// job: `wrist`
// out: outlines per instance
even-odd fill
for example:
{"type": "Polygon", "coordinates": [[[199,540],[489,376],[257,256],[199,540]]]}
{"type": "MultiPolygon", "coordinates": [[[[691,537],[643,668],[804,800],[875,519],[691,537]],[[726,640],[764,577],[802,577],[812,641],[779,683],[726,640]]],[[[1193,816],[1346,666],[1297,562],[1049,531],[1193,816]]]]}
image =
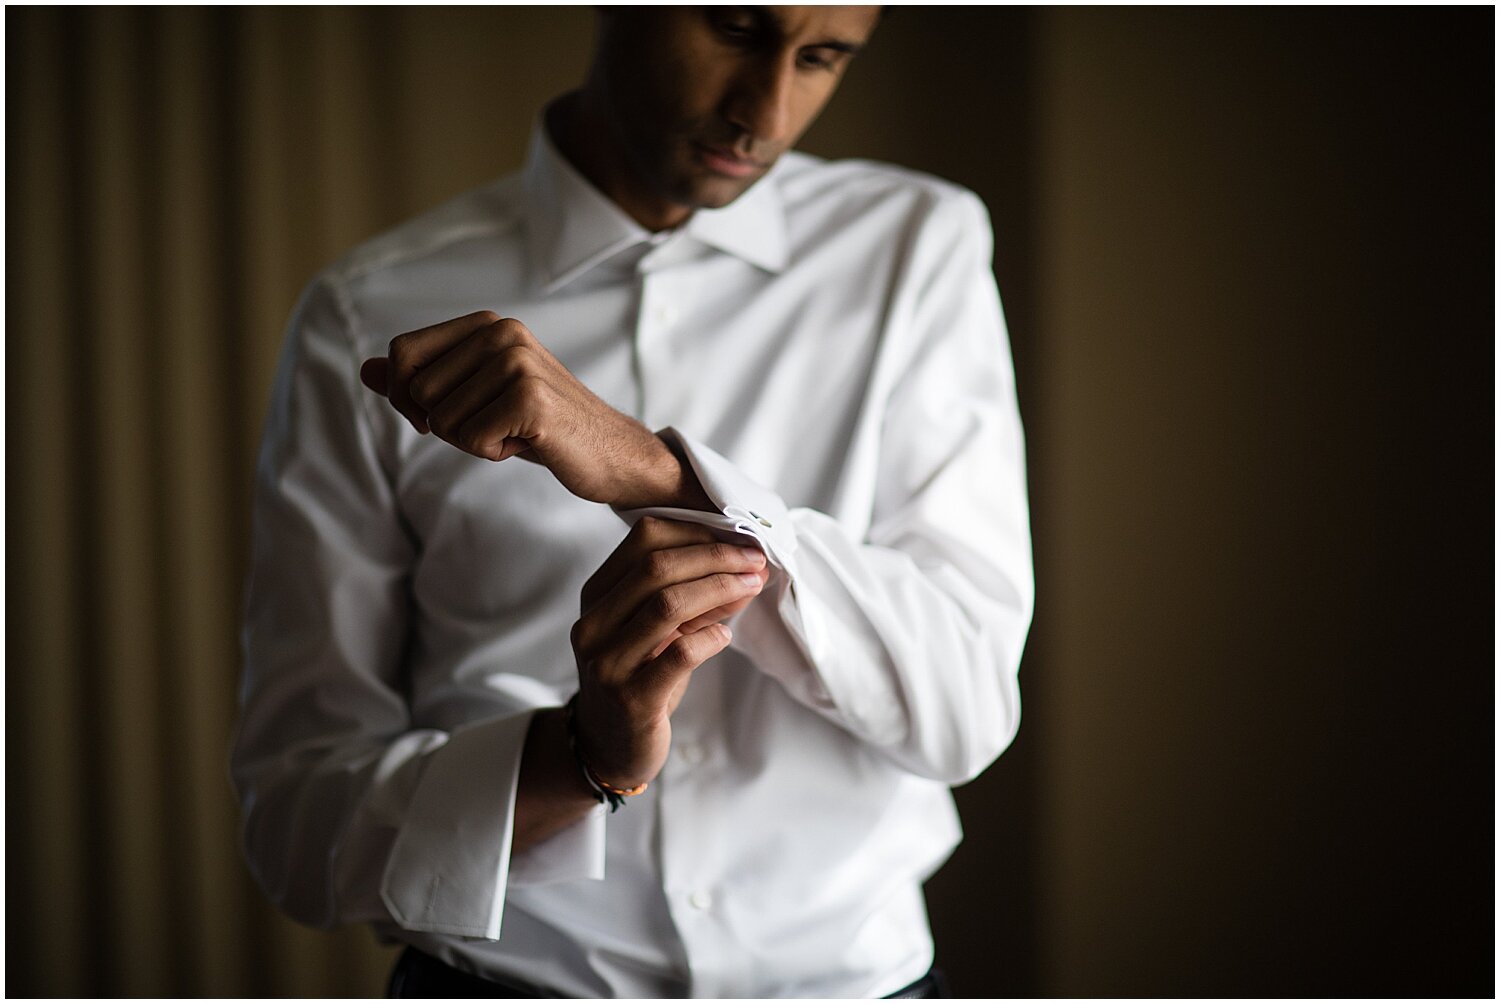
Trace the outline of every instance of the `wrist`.
{"type": "Polygon", "coordinates": [[[663,477],[665,490],[671,501],[665,504],[678,508],[705,511],[716,511],[717,507],[704,490],[685,452],[676,444],[657,434],[656,438],[670,458],[670,463],[663,463],[663,477]]]}
{"type": "Polygon", "coordinates": [[[638,471],[638,476],[614,504],[617,509],[626,510],[659,506],[712,512],[718,509],[703,489],[685,453],[658,434],[650,434],[649,456],[638,471]]]}
{"type": "Polygon", "coordinates": [[[647,790],[650,782],[642,782],[627,788],[622,788],[602,779],[593,768],[580,747],[577,729],[576,714],[577,694],[569,700],[564,710],[569,745],[585,783],[598,802],[608,804],[612,813],[623,806],[626,798],[641,794],[647,790]]]}

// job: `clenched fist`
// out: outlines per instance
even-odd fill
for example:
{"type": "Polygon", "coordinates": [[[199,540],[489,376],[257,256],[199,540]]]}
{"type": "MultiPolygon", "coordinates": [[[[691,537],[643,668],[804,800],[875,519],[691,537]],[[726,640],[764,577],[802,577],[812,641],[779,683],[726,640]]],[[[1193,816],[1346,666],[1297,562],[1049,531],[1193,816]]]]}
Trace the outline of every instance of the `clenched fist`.
{"type": "Polygon", "coordinates": [[[495,462],[518,456],[546,466],[568,490],[583,498],[627,509],[655,506],[713,508],[682,458],[640,422],[608,406],[572,375],[521,322],[485,310],[401,335],[391,341],[388,356],[365,360],[359,375],[366,386],[386,397],[420,434],[433,434],[465,452],[495,462]]]}

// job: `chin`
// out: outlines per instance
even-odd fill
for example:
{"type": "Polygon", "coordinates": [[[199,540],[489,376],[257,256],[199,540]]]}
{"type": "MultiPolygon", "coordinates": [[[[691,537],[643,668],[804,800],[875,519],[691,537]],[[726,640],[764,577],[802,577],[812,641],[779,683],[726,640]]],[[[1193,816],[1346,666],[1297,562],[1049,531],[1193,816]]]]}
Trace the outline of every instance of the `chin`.
{"type": "Polygon", "coordinates": [[[709,209],[718,209],[728,205],[738,198],[764,175],[763,174],[744,179],[731,179],[713,176],[696,178],[681,187],[682,203],[696,208],[709,209]]]}

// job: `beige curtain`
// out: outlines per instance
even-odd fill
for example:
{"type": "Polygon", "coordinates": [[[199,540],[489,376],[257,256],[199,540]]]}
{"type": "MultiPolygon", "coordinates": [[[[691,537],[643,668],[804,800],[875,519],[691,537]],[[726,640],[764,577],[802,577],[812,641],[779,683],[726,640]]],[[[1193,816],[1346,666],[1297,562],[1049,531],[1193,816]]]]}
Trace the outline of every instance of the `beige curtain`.
{"type": "Polygon", "coordinates": [[[274,915],[253,887],[237,850],[237,816],[225,770],[238,669],[237,620],[246,543],[248,485],[282,325],[302,283],[345,247],[518,161],[533,108],[579,75],[589,30],[588,11],[212,10],[8,9],[8,69],[8,741],[7,992],[12,995],[366,995],[380,992],[389,955],[366,932],[309,933],[274,915]]]}

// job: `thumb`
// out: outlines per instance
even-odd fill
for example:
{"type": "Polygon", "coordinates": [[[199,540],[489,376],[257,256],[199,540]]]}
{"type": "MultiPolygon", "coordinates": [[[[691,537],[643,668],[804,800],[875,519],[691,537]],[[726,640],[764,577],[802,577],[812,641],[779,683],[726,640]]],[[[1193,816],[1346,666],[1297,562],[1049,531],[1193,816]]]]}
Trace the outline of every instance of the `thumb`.
{"type": "Polygon", "coordinates": [[[360,371],[360,378],[366,387],[383,396],[387,396],[388,388],[389,360],[384,357],[375,357],[366,360],[362,365],[360,371]]]}

